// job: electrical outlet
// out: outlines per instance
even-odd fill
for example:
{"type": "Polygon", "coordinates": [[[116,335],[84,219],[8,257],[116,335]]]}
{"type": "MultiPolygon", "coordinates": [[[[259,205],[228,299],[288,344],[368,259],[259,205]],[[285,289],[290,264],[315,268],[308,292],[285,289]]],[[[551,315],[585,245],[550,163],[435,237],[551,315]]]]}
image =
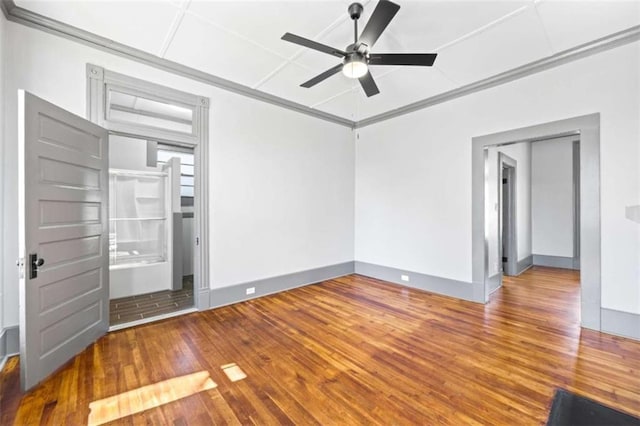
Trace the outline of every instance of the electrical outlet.
{"type": "Polygon", "coordinates": [[[410,281],[409,276],[407,275],[403,275],[405,274],[401,275],[401,280],[406,282],[410,281]]]}
{"type": "Polygon", "coordinates": [[[255,293],[255,287],[250,287],[246,289],[246,295],[250,295],[255,293]]]}

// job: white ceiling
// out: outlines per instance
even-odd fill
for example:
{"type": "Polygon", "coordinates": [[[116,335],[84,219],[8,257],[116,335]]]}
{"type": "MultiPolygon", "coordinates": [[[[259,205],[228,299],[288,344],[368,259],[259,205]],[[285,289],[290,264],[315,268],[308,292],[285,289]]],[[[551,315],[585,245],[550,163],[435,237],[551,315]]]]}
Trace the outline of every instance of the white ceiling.
{"type": "MultiPolygon", "coordinates": [[[[314,1],[204,1],[197,0],[105,1],[53,1],[15,0],[18,6],[144,51],[313,108],[356,121],[436,95],[602,37],[640,24],[640,0],[620,1],[611,0],[595,1],[515,0],[507,1],[393,0],[402,7],[372,50],[378,53],[412,52],[439,53],[434,67],[371,67],[381,93],[370,98],[365,96],[357,81],[347,79],[340,73],[309,89],[299,87],[302,83],[340,62],[337,58],[283,41],[279,38],[288,31],[342,49],[353,40],[353,24],[347,14],[348,0],[314,1]]],[[[365,8],[359,27],[363,27],[376,4],[375,0],[362,1],[365,8]]]]}

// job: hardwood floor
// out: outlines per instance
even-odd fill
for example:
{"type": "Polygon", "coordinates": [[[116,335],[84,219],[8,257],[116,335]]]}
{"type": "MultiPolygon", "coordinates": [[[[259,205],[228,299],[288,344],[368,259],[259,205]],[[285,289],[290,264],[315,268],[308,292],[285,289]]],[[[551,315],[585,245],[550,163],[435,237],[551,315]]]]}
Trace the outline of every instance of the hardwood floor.
{"type": "Polygon", "coordinates": [[[217,387],[118,420],[112,424],[262,424],[501,424],[505,425],[544,424],[555,388],[561,387],[640,417],[640,342],[578,328],[579,289],[577,272],[537,267],[509,280],[488,305],[474,304],[353,275],[222,308],[192,314],[108,334],[31,392],[20,394],[17,357],[10,360],[0,376],[0,424],[87,424],[90,402],[205,370],[217,387]],[[248,377],[232,382],[220,368],[234,362],[248,377]]]}

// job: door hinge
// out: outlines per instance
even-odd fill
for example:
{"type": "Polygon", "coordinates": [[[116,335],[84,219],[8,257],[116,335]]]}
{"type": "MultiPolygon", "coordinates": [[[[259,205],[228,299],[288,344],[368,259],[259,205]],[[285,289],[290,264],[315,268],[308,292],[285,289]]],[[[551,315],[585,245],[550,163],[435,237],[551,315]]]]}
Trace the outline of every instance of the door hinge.
{"type": "Polygon", "coordinates": [[[503,178],[502,181],[503,184],[507,184],[508,183],[508,179],[507,178],[503,178]]]}
{"type": "Polygon", "coordinates": [[[196,245],[199,246],[199,237],[196,237],[196,245]]]}
{"type": "Polygon", "coordinates": [[[24,258],[22,257],[16,260],[16,266],[18,267],[19,271],[19,277],[20,279],[24,278],[24,258]]]}
{"type": "Polygon", "coordinates": [[[502,262],[504,263],[508,262],[508,257],[502,257],[502,262]]]}

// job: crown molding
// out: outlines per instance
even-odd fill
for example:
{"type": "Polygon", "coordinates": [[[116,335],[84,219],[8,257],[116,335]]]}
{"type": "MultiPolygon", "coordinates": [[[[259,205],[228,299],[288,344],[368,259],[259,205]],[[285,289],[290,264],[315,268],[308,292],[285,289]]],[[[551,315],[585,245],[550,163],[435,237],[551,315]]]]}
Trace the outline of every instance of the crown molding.
{"type": "Polygon", "coordinates": [[[575,47],[513,69],[435,96],[431,97],[355,122],[354,128],[360,128],[397,117],[464,96],[509,82],[555,67],[611,49],[640,40],[640,25],[609,35],[575,47]]]}
{"type": "Polygon", "coordinates": [[[278,106],[300,113],[347,127],[353,128],[354,121],[328,113],[276,96],[249,87],[154,55],[78,28],[44,16],[20,7],[15,4],[13,0],[0,0],[0,6],[7,20],[18,23],[56,35],[131,60],[198,81],[205,83],[218,88],[247,97],[278,106]]]}
{"type": "Polygon", "coordinates": [[[0,0],[0,6],[7,20],[18,23],[78,42],[101,50],[169,72],[214,86],[221,89],[350,128],[361,128],[423,109],[512,81],[620,46],[640,40],[640,25],[601,38],[487,78],[435,96],[431,97],[379,114],[358,121],[354,121],[302,105],[222,78],[145,52],[49,18],[15,5],[14,0],[0,0]]]}
{"type": "Polygon", "coordinates": [[[8,20],[10,16],[10,10],[11,10],[16,7],[14,2],[12,1],[14,0],[0,0],[0,10],[2,10],[4,17],[8,20]]]}

